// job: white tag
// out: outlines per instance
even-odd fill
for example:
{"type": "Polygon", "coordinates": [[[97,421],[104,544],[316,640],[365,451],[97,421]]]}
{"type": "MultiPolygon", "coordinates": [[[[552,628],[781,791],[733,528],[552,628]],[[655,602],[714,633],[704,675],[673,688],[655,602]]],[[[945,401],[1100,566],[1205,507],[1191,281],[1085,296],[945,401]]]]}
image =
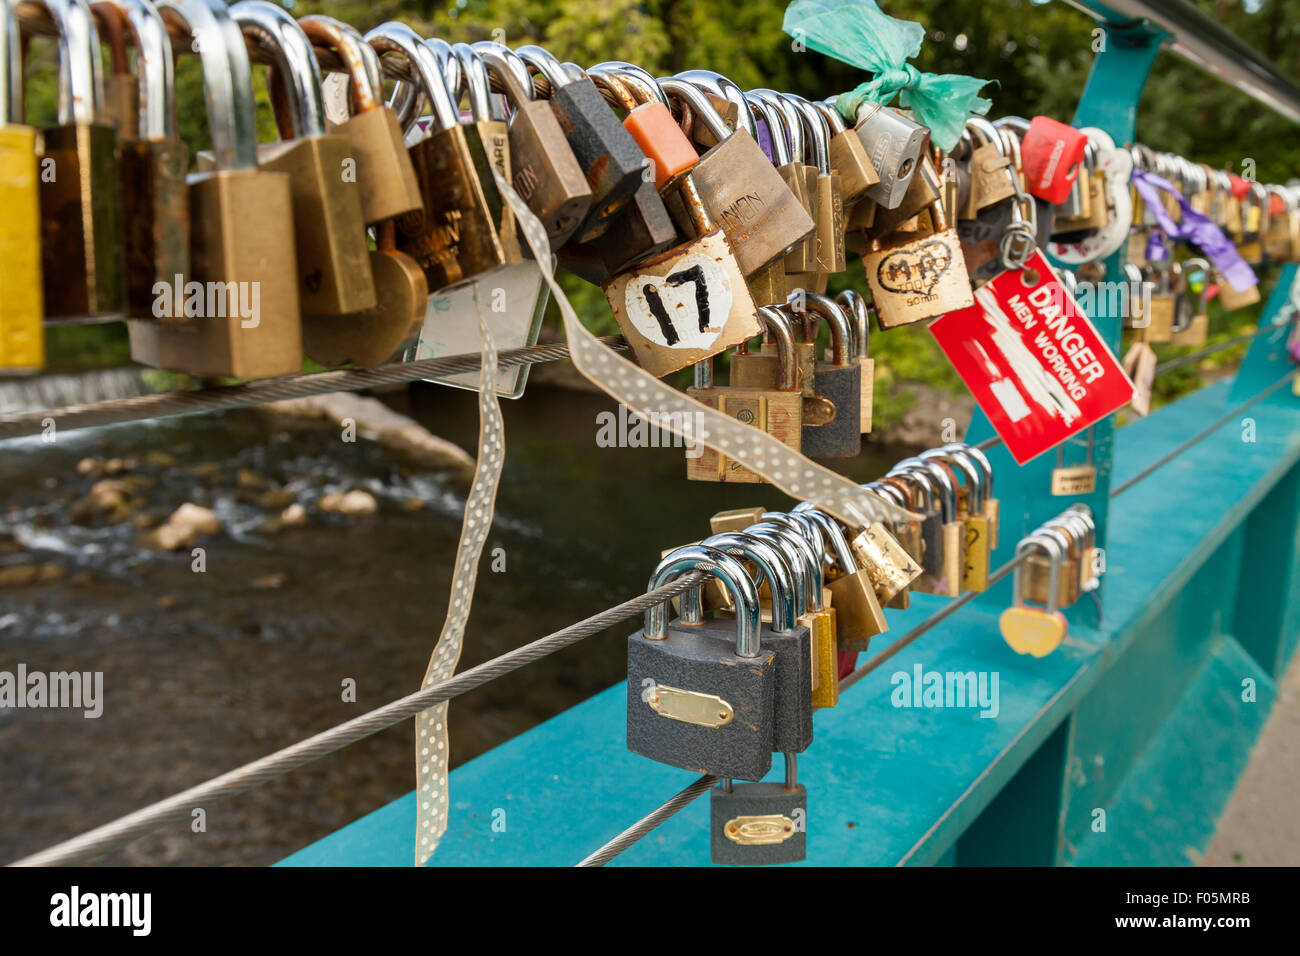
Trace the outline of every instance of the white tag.
{"type": "MultiPolygon", "coordinates": [[[[476,297],[480,297],[484,316],[500,351],[536,345],[549,293],[543,286],[542,274],[534,262],[523,262],[441,291],[429,297],[426,314],[415,356],[417,360],[478,353],[480,346],[476,315],[476,297]]],[[[530,365],[497,370],[496,391],[502,397],[517,398],[523,395],[530,365]]],[[[474,371],[425,380],[475,390],[479,388],[479,373],[474,371]]]]}
{"type": "Polygon", "coordinates": [[[624,306],[626,316],[646,339],[659,346],[676,349],[706,349],[714,343],[722,332],[730,315],[733,302],[732,286],[726,271],[709,255],[689,253],[674,260],[672,272],[664,276],[642,275],[631,279],[626,285],[624,306]]]}
{"type": "Polygon", "coordinates": [[[342,73],[327,73],[321,84],[325,115],[327,122],[335,126],[345,123],[350,117],[350,106],[348,97],[349,83],[349,75],[342,73]]]}

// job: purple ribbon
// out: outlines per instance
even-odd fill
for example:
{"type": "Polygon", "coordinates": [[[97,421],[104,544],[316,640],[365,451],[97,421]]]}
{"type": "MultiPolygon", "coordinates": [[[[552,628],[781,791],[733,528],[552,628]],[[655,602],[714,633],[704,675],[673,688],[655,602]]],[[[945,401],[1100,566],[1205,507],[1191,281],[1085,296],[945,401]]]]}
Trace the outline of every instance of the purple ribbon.
{"type": "Polygon", "coordinates": [[[1163,263],[1168,261],[1171,256],[1170,250],[1165,243],[1166,236],[1160,228],[1151,230],[1145,248],[1145,258],[1152,263],[1163,263]]]}
{"type": "Polygon", "coordinates": [[[765,120],[755,116],[755,122],[758,142],[763,152],[769,161],[775,161],[770,130],[765,120]]]}
{"type": "Polygon", "coordinates": [[[1173,185],[1160,176],[1134,168],[1132,180],[1145,205],[1151,212],[1158,226],[1171,237],[1195,244],[1213,264],[1226,281],[1238,292],[1243,292],[1257,284],[1257,277],[1230,241],[1213,221],[1193,208],[1173,185]],[[1160,189],[1175,195],[1181,209],[1181,223],[1175,223],[1161,202],[1160,189]]]}

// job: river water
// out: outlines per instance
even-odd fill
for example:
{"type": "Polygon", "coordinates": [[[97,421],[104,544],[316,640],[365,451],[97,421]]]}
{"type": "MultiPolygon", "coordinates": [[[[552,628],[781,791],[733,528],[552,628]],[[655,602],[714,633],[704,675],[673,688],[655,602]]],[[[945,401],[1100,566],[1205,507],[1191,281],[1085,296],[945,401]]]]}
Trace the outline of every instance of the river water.
{"type": "MultiPolygon", "coordinates": [[[[463,478],[431,471],[369,441],[344,442],[334,424],[291,420],[246,410],[61,434],[53,445],[34,438],[0,445],[0,568],[33,561],[55,566],[55,581],[0,590],[0,671],[102,671],[104,712],[96,720],[66,709],[0,709],[0,863],[12,861],[416,690],[443,621],[465,490],[463,478]],[[206,568],[198,573],[191,552],[163,553],[141,548],[135,515],[163,517],[188,500],[214,509],[226,530],[201,540],[206,568]],[[74,508],[98,479],[76,468],[86,458],[123,460],[110,466],[137,483],[133,517],[107,524],[74,508]],[[377,515],[352,517],[321,513],[315,503],[325,493],[365,487],[380,501],[377,515]],[[303,503],[311,518],[305,527],[268,534],[262,522],[291,499],[303,503]],[[346,682],[355,682],[355,701],[344,700],[346,682]]],[[[508,450],[493,531],[489,538],[461,665],[462,670],[641,593],[661,550],[706,536],[709,516],[720,509],[758,504],[785,511],[793,502],[769,487],[686,482],[681,448],[599,448],[596,415],[616,408],[605,396],[534,387],[522,401],[503,402],[508,450]]],[[[173,825],[101,858],[103,864],[268,865],[413,788],[412,722],[407,722],[239,797],[207,807],[188,825],[173,825]]],[[[461,763],[623,679],[630,621],[460,698],[450,707],[452,765],[461,763]]],[[[475,394],[420,384],[384,399],[472,453],[478,432],[475,394]]],[[[865,481],[913,450],[868,445],[843,471],[865,481]]]]}

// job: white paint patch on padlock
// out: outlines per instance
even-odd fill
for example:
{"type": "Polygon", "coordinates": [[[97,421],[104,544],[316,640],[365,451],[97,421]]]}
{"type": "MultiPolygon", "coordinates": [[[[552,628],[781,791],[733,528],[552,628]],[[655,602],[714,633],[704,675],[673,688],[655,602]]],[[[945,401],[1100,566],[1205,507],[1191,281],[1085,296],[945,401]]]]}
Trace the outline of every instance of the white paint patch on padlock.
{"type": "Polygon", "coordinates": [[[625,290],[624,312],[641,335],[654,344],[673,349],[700,350],[708,349],[722,333],[730,315],[733,302],[732,285],[726,271],[709,255],[690,254],[673,259],[674,270],[666,276],[642,275],[629,280],[625,290]],[[699,306],[702,302],[707,313],[702,323],[699,306]],[[672,333],[676,334],[676,341],[669,341],[672,333]]]}

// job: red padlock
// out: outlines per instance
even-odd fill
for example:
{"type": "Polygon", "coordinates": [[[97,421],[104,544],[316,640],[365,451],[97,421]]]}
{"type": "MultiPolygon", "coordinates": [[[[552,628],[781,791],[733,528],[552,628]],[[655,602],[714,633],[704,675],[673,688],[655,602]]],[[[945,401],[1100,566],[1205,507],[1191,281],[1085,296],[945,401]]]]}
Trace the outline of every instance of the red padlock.
{"type": "Polygon", "coordinates": [[[1021,162],[1028,192],[1053,204],[1059,204],[1065,201],[1079,173],[1088,139],[1085,133],[1045,116],[1035,116],[1023,137],[1021,145],[1021,162]]]}
{"type": "Polygon", "coordinates": [[[1251,186],[1251,182],[1241,177],[1234,173],[1229,172],[1227,175],[1229,180],[1232,197],[1238,200],[1242,199],[1250,192],[1251,186]]]}

